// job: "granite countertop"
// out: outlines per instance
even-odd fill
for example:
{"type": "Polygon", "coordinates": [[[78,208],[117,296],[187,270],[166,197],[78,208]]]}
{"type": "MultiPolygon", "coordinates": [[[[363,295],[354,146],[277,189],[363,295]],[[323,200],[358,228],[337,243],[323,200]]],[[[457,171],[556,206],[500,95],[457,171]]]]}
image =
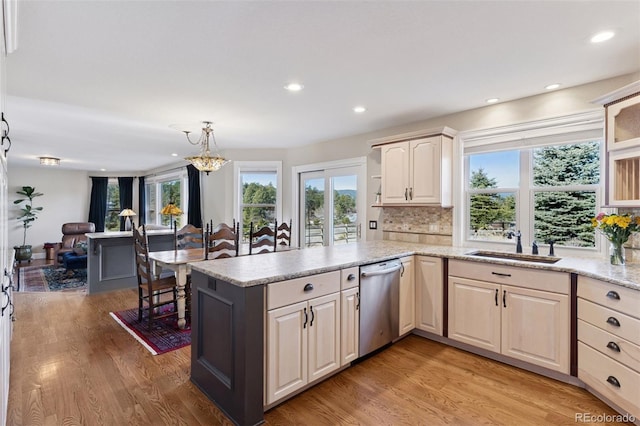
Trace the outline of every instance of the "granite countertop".
{"type": "Polygon", "coordinates": [[[192,263],[192,269],[242,287],[261,285],[350,267],[382,261],[415,254],[523,267],[527,268],[576,273],[640,291],[640,264],[629,264],[622,266],[614,266],[604,259],[590,258],[564,257],[554,264],[546,264],[521,261],[479,257],[468,255],[474,248],[427,245],[392,241],[368,241],[353,244],[311,248],[290,251],[212,260],[192,263]]]}

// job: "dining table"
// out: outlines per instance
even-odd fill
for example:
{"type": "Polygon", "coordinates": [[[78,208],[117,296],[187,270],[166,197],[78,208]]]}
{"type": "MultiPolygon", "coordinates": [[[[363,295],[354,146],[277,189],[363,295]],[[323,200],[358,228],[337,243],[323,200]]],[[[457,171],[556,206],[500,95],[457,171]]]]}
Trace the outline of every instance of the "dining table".
{"type": "Polygon", "coordinates": [[[184,329],[186,325],[185,311],[186,307],[186,294],[185,289],[187,281],[187,276],[190,272],[190,267],[189,263],[205,260],[205,252],[203,248],[192,248],[190,249],[180,249],[149,252],[149,259],[154,263],[154,274],[157,278],[165,268],[174,271],[176,279],[177,291],[178,325],[179,329],[184,329]]]}

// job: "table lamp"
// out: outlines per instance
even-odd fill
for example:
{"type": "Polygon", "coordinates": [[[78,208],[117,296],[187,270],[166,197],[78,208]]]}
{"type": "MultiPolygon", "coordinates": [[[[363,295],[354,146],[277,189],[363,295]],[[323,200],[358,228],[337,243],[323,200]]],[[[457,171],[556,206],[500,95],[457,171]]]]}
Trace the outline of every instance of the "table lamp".
{"type": "Polygon", "coordinates": [[[125,231],[131,231],[132,229],[132,223],[130,217],[135,216],[136,216],[136,213],[131,209],[128,208],[123,210],[119,213],[119,216],[124,217],[125,217],[125,231]]]}
{"type": "Polygon", "coordinates": [[[174,225],[173,216],[176,215],[180,215],[183,213],[181,209],[171,202],[168,203],[168,204],[163,207],[160,213],[164,215],[170,215],[170,225],[173,229],[174,225]]]}

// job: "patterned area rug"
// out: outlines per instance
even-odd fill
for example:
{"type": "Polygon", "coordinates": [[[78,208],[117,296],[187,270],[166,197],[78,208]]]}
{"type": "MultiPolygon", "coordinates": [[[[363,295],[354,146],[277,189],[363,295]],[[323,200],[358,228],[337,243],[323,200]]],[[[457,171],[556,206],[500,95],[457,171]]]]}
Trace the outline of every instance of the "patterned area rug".
{"type": "Polygon", "coordinates": [[[135,308],[117,312],[110,312],[111,316],[137,340],[148,350],[154,355],[162,354],[171,351],[182,348],[191,344],[191,331],[189,327],[181,331],[177,325],[177,316],[173,317],[165,318],[154,321],[151,331],[147,327],[147,318],[143,317],[142,322],[138,322],[138,310],[135,308]]]}
{"type": "Polygon", "coordinates": [[[67,270],[63,268],[56,268],[51,266],[42,268],[21,268],[19,271],[20,292],[86,292],[87,288],[87,269],[67,270]]]}

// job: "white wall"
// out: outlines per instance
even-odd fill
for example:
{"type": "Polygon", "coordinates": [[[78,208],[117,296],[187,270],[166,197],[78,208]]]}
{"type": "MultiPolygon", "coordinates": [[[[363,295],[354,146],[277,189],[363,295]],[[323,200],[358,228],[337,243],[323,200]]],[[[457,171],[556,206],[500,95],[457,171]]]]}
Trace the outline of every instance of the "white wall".
{"type": "Polygon", "coordinates": [[[21,197],[15,192],[23,186],[32,186],[45,195],[34,198],[33,205],[44,207],[39,217],[27,231],[27,238],[26,243],[33,246],[34,253],[42,252],[43,242],[61,242],[61,227],[64,222],[86,222],[88,217],[91,183],[87,172],[64,170],[44,166],[31,168],[12,168],[9,161],[9,171],[8,188],[10,204],[9,209],[9,246],[21,245],[23,240],[23,231],[22,222],[15,219],[19,213],[19,206],[14,205],[13,201],[21,197]]]}
{"type": "MultiPolygon", "coordinates": [[[[291,149],[233,150],[224,150],[223,154],[231,160],[254,161],[266,161],[279,160],[283,162],[283,221],[295,215],[291,210],[291,167],[356,157],[367,156],[367,205],[370,206],[380,183],[369,177],[380,173],[380,163],[379,152],[372,152],[367,141],[373,139],[423,129],[445,126],[461,131],[489,128],[601,108],[590,101],[607,93],[640,79],[640,72],[610,79],[462,112],[385,129],[291,149]]],[[[28,231],[27,243],[34,245],[34,250],[41,250],[44,242],[61,240],[60,227],[64,222],[87,221],[91,183],[87,173],[40,167],[30,168],[13,168],[9,157],[9,195],[15,199],[15,191],[22,185],[34,186],[46,195],[37,199],[37,204],[46,207],[42,215],[28,231]]],[[[202,177],[201,185],[203,193],[203,221],[231,222],[233,218],[233,168],[228,165],[220,171],[202,177]]],[[[15,219],[10,221],[9,244],[13,246],[22,242],[20,225],[15,219]]],[[[381,213],[379,208],[368,207],[363,226],[370,220],[378,220],[381,213]]],[[[367,231],[367,239],[381,238],[381,231],[367,231]]],[[[137,182],[134,182],[134,205],[137,205],[137,182]]],[[[15,218],[15,210],[10,205],[10,218],[15,218]]],[[[176,166],[170,164],[167,169],[176,166]]],[[[133,173],[140,176],[145,173],[133,173]]]]}

